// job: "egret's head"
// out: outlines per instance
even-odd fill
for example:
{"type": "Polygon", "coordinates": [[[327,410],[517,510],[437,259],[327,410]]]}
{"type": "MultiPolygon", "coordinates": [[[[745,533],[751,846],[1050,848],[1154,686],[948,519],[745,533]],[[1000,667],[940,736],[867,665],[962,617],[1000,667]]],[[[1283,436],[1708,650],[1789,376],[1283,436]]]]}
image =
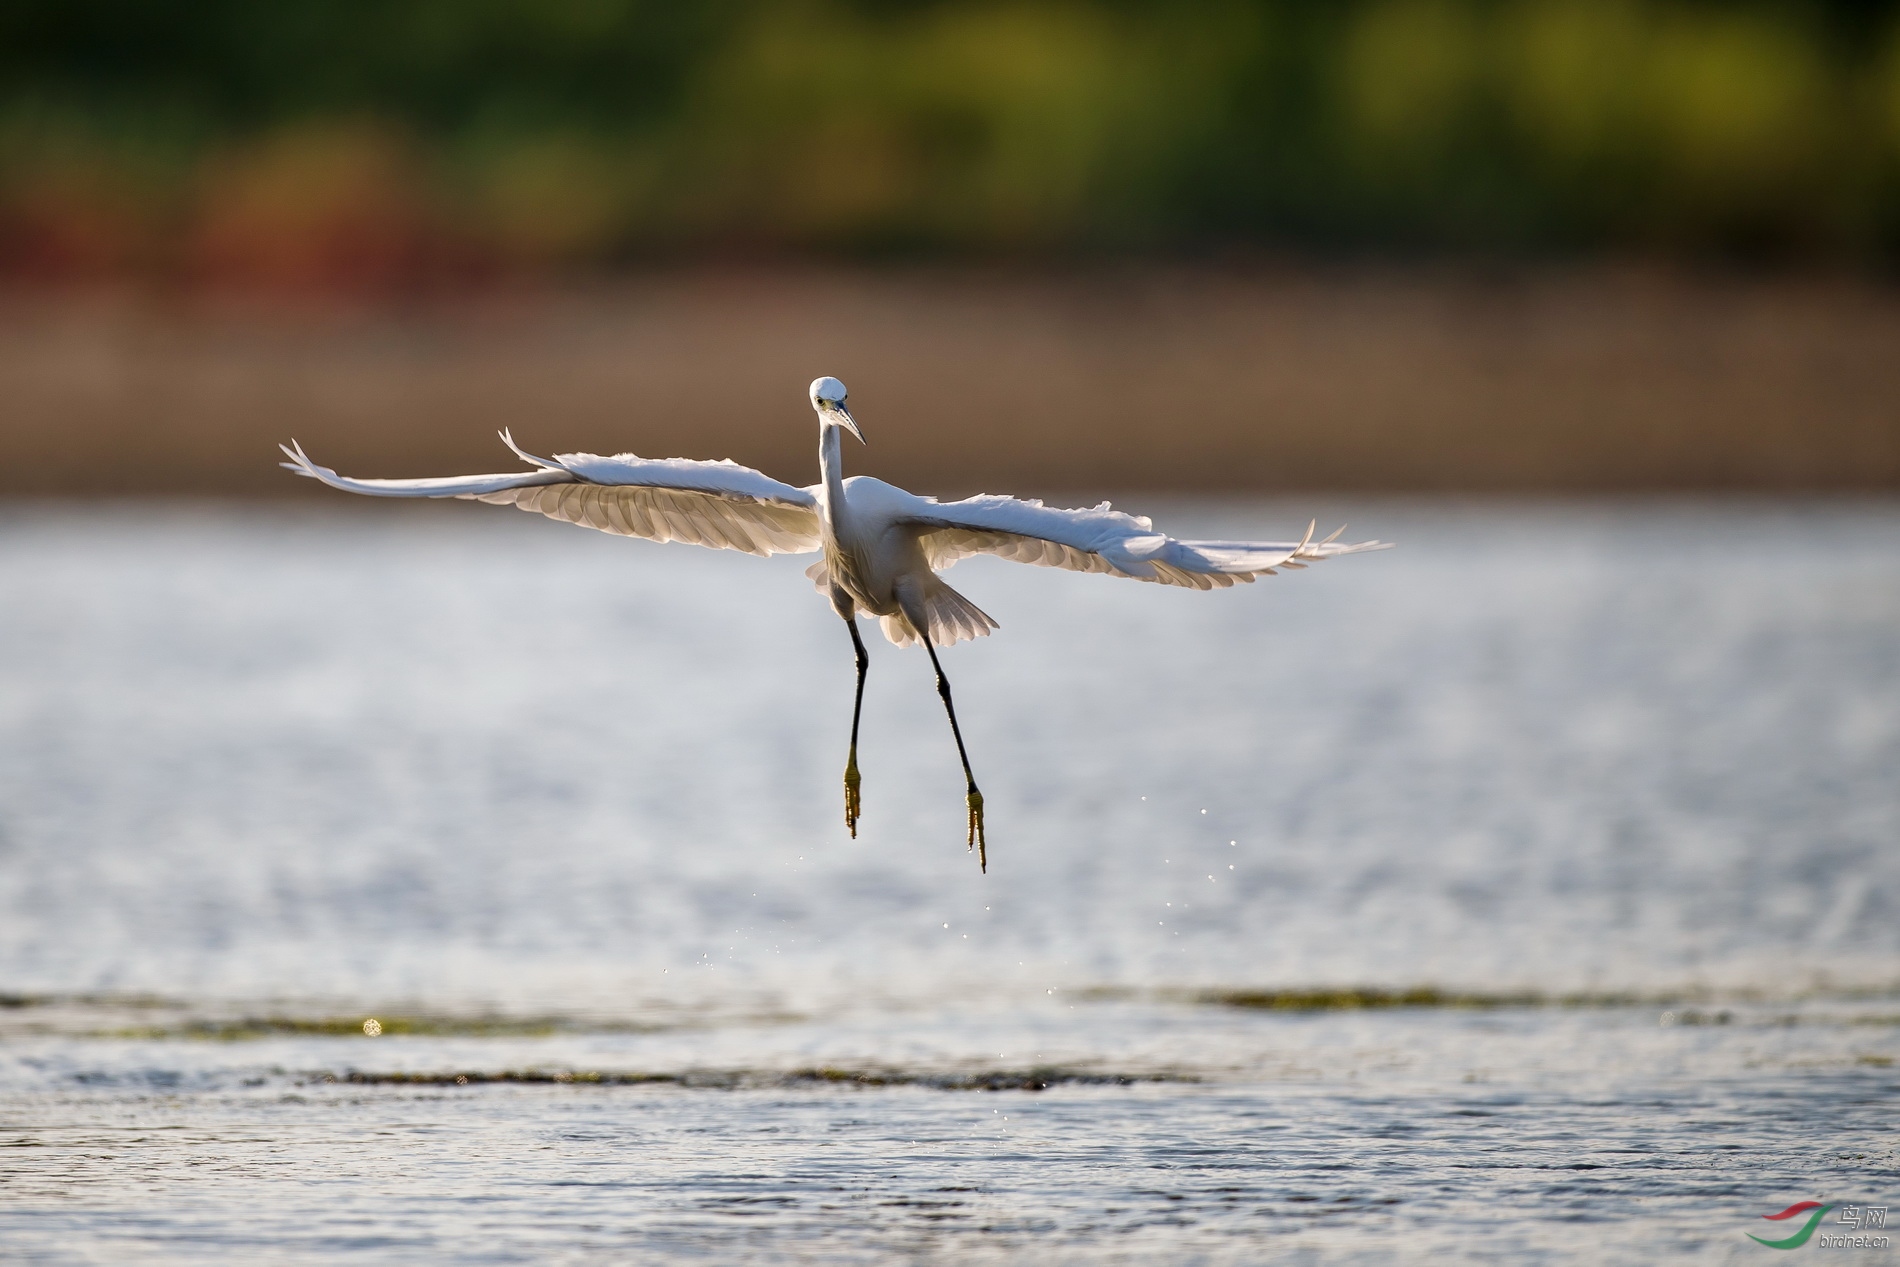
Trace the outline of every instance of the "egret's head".
{"type": "Polygon", "coordinates": [[[814,380],[810,387],[810,400],[823,425],[840,426],[864,443],[864,437],[849,412],[846,403],[848,393],[844,384],[835,377],[825,376],[814,380]]]}

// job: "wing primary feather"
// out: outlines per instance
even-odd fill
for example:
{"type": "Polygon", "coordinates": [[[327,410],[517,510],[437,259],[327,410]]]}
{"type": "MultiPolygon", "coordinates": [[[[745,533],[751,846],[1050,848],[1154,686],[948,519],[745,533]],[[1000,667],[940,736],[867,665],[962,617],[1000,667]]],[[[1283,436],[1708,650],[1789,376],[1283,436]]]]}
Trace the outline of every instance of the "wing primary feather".
{"type": "Polygon", "coordinates": [[[291,444],[278,446],[291,461],[284,464],[287,469],[344,491],[373,496],[442,498],[476,496],[534,485],[571,482],[574,477],[559,469],[415,479],[360,479],[341,476],[336,471],[316,464],[294,438],[291,444]]]}
{"type": "Polygon", "coordinates": [[[639,535],[634,530],[627,509],[627,498],[623,496],[603,496],[603,506],[611,526],[608,530],[619,535],[635,536],[639,535]]]}
{"type": "Polygon", "coordinates": [[[536,456],[525,451],[514,441],[510,428],[505,428],[498,432],[504,443],[519,459],[530,465],[553,471],[564,471],[567,469],[558,462],[536,456]]]}

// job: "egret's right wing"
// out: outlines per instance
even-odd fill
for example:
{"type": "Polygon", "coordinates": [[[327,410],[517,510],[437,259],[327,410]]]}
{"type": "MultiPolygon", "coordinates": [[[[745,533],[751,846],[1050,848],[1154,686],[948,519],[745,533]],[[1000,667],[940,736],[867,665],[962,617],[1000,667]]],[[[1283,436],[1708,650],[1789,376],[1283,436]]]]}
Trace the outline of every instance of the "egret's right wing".
{"type": "Polygon", "coordinates": [[[1057,509],[1037,501],[985,494],[949,504],[922,498],[905,520],[922,530],[920,540],[932,569],[941,569],[968,555],[983,553],[1033,565],[1104,574],[1205,590],[1247,582],[1282,568],[1298,569],[1321,559],[1387,547],[1383,542],[1337,543],[1341,530],[1322,541],[1313,540],[1314,524],[1298,542],[1182,541],[1155,531],[1151,520],[1116,511],[1106,502],[1089,509],[1057,509]]]}
{"type": "Polygon", "coordinates": [[[374,496],[455,498],[505,504],[602,531],[663,542],[680,541],[761,555],[808,552],[819,548],[820,531],[815,495],[731,462],[639,458],[634,455],[561,454],[550,460],[526,454],[503,432],[504,442],[535,470],[508,474],[405,480],[359,480],[316,465],[297,445],[285,446],[285,468],[343,490],[374,496]]]}

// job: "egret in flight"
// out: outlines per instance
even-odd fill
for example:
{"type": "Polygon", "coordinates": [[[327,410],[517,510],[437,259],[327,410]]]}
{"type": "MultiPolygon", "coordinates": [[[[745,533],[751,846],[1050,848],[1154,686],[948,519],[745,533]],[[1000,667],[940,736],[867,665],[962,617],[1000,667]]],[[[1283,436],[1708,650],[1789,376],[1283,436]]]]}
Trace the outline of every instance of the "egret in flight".
{"type": "Polygon", "coordinates": [[[947,504],[915,495],[872,477],[842,475],[842,435],[865,438],[848,408],[845,384],[830,376],[815,379],[808,392],[820,426],[820,484],[798,488],[732,462],[568,454],[543,459],[526,453],[505,430],[501,439],[532,470],[501,474],[419,479],[352,479],[315,464],[295,441],[283,448],[286,469],[339,489],[370,496],[456,498],[503,504],[614,534],[761,554],[820,552],[807,574],[849,629],[856,656],[856,694],[844,782],[845,822],[854,839],[862,805],[857,738],[869,658],[857,618],[876,617],[887,639],[901,648],[921,642],[930,658],[966,778],[967,842],[987,870],[983,801],[965,748],[938,649],[997,629],[995,620],[938,578],[938,571],[969,555],[987,554],[1030,564],[1208,590],[1345,554],[1383,548],[1385,542],[1335,543],[1340,532],[1316,542],[1312,524],[1298,543],[1180,541],[1155,531],[1150,519],[1116,512],[1107,501],[1091,509],[1055,509],[1036,501],[986,494],[947,504]]]}

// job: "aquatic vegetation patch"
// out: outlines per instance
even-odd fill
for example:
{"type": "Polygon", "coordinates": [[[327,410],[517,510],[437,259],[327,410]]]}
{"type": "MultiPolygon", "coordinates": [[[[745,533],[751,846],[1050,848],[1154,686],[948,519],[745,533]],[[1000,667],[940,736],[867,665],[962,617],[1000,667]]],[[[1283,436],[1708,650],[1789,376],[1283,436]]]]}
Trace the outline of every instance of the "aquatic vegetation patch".
{"type": "Polygon", "coordinates": [[[1553,995],[1535,992],[1503,993],[1461,992],[1429,987],[1394,989],[1361,987],[1309,989],[1243,989],[1199,991],[1189,996],[1192,1002],[1243,1009],[1306,1012],[1412,1008],[1485,1009],[1552,1007],[1592,1007],[1609,1008],[1651,1005],[1669,1000],[1617,993],[1553,995]]]}
{"type": "Polygon", "coordinates": [[[865,1088],[919,1087],[947,1091],[1041,1091],[1057,1086],[1129,1086],[1146,1083],[1193,1083],[1201,1080],[1193,1075],[1169,1071],[1117,1072],[1049,1066],[969,1072],[916,1071],[882,1068],[861,1069],[823,1066],[789,1070],[581,1071],[529,1069],[524,1070],[433,1072],[351,1070],[344,1074],[312,1075],[311,1081],[374,1085],[467,1086],[496,1084],[621,1086],[662,1085],[718,1090],[788,1089],[829,1085],[865,1088]]]}
{"type": "Polygon", "coordinates": [[[1726,1025],[1739,1022],[1758,1026],[1841,1025],[1888,1027],[1900,1023],[1900,1016],[1890,1011],[1843,1014],[1837,1011],[1803,1012],[1775,1010],[1798,1002],[1848,1004],[1891,997],[1891,991],[1817,991],[1810,995],[1770,1000],[1743,991],[1723,994],[1734,1006],[1714,1006],[1708,992],[1570,992],[1566,993],[1457,991],[1431,987],[1339,987],[1335,988],[1227,989],[1161,992],[1164,1001],[1252,1010],[1296,1013],[1404,1009],[1487,1010],[1524,1009],[1662,1009],[1658,1022],[1664,1026],[1726,1025]]]}
{"type": "MultiPolygon", "coordinates": [[[[100,1032],[93,1036],[135,1039],[175,1039],[221,1041],[241,1041],[278,1037],[363,1037],[369,1034],[364,1017],[320,1017],[266,1016],[228,1019],[198,1019],[174,1025],[140,1026],[100,1032]]],[[[464,1018],[419,1016],[411,1017],[395,1016],[376,1019],[374,1034],[438,1037],[546,1037],[575,1029],[574,1023],[555,1018],[464,1018]]]]}
{"type": "Polygon", "coordinates": [[[550,1037],[562,1034],[651,1033],[679,1028],[670,1024],[560,1017],[478,1017],[381,1015],[367,1020],[362,1016],[303,1017],[282,1015],[225,1019],[198,1019],[170,1025],[137,1026],[92,1032],[89,1037],[132,1039],[165,1039],[231,1042],[284,1037],[375,1037],[392,1036],[486,1038],[550,1037]]]}
{"type": "Polygon", "coordinates": [[[49,1009],[61,1007],[85,1007],[119,1009],[144,1009],[151,1010],[183,1008],[186,1003],[156,995],[85,992],[71,993],[41,993],[0,991],[0,1009],[22,1011],[32,1009],[49,1009]]]}

